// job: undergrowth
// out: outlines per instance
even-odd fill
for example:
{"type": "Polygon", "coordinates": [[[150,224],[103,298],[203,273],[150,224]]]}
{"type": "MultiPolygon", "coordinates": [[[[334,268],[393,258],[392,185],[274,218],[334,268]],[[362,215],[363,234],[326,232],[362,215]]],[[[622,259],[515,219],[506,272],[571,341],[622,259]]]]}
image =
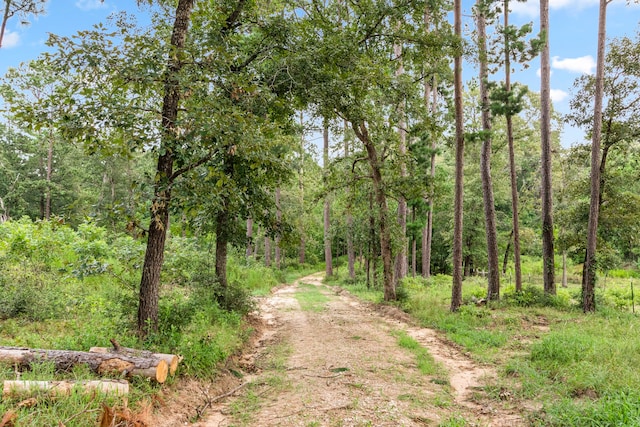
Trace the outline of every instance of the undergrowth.
{"type": "MultiPolygon", "coordinates": [[[[438,275],[428,278],[405,278],[401,286],[408,295],[400,306],[424,326],[443,331],[449,339],[459,345],[476,360],[493,364],[502,375],[497,386],[488,386],[487,390],[507,388],[516,401],[536,401],[543,409],[529,412],[529,423],[538,426],[617,426],[640,425],[640,374],[636,367],[640,365],[640,324],[635,313],[635,294],[632,290],[637,273],[622,274],[619,270],[598,284],[596,295],[599,311],[585,316],[580,309],[580,288],[578,279],[571,281],[568,288],[559,287],[555,296],[545,295],[536,273],[538,265],[527,267],[527,279],[522,291],[516,292],[512,285],[503,285],[500,302],[486,302],[487,280],[479,277],[466,278],[463,284],[463,306],[455,313],[450,313],[451,291],[451,277],[438,275]]],[[[359,276],[355,282],[344,280],[346,272],[338,271],[331,283],[345,287],[361,298],[382,303],[381,287],[367,286],[364,276],[359,276]]],[[[452,418],[441,425],[465,425],[464,420],[452,418]]]]}
{"type": "MultiPolygon", "coordinates": [[[[161,280],[159,307],[159,329],[142,342],[137,338],[135,328],[140,274],[145,248],[144,242],[123,234],[114,234],[91,223],[81,224],[77,229],[55,222],[23,220],[0,223],[0,345],[48,349],[87,350],[94,346],[110,346],[109,339],[115,339],[123,346],[147,349],[155,352],[179,354],[182,358],[177,375],[208,379],[215,377],[217,366],[240,348],[252,331],[243,321],[243,315],[255,308],[252,295],[263,295],[285,278],[303,274],[290,265],[286,274],[231,251],[228,264],[228,288],[223,290],[216,281],[213,267],[215,239],[169,236],[161,280]]],[[[16,411],[16,425],[57,425],[62,421],[67,427],[94,425],[103,402],[115,404],[118,399],[92,394],[75,393],[69,398],[37,397],[37,407],[17,406],[17,399],[4,399],[0,404],[0,415],[12,410],[16,411]]],[[[0,379],[32,379],[36,380],[67,379],[97,379],[96,375],[79,367],[68,373],[53,372],[47,365],[37,365],[31,371],[17,374],[12,367],[0,367],[0,379]]],[[[132,408],[141,409],[159,389],[158,385],[134,378],[128,401],[132,408]]]]}

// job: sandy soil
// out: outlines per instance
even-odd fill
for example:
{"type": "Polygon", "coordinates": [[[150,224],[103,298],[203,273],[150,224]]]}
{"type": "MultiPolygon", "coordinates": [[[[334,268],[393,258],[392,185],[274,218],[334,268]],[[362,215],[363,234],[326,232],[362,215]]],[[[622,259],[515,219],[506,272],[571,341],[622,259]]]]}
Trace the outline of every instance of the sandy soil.
{"type": "Polygon", "coordinates": [[[282,287],[260,302],[260,308],[253,321],[257,332],[246,352],[230,364],[225,375],[213,385],[206,387],[196,382],[181,384],[175,395],[166,397],[173,402],[163,406],[156,423],[165,426],[191,425],[200,427],[245,426],[416,426],[447,424],[456,425],[453,420],[466,420],[466,425],[489,426],[525,426],[525,422],[507,396],[492,401],[482,390],[496,378],[492,367],[478,365],[435,331],[415,326],[406,314],[392,307],[363,303],[343,290],[324,286],[320,274],[304,277],[293,285],[282,287]],[[446,372],[436,377],[422,374],[418,368],[414,354],[398,345],[397,331],[403,331],[423,345],[446,372]],[[303,311],[295,297],[301,283],[313,285],[329,298],[323,309],[316,311],[303,311]]]}

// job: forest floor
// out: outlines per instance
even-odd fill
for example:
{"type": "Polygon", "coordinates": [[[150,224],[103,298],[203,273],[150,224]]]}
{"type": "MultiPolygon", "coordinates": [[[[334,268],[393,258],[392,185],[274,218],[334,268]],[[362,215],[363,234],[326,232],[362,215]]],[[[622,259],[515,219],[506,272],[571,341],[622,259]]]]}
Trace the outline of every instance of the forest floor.
{"type": "Polygon", "coordinates": [[[416,326],[409,316],[395,307],[363,302],[342,289],[322,284],[322,274],[315,274],[281,287],[262,299],[252,321],[255,333],[244,353],[230,361],[216,382],[206,386],[196,380],[178,384],[173,396],[167,396],[154,424],[160,426],[193,425],[199,427],[238,426],[414,426],[434,425],[453,426],[527,426],[521,405],[513,405],[508,396],[490,397],[484,387],[494,383],[497,374],[491,366],[480,365],[436,331],[416,326]],[[435,369],[421,369],[423,362],[418,356],[423,347],[432,356],[435,369]],[[420,343],[417,350],[406,342],[420,343]]]}

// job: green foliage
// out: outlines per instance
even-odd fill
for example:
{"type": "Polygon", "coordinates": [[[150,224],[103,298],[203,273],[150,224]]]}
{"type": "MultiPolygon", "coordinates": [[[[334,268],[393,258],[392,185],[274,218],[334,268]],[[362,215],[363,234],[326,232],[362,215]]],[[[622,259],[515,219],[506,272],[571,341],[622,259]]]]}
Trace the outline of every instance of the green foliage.
{"type": "Polygon", "coordinates": [[[538,307],[551,306],[568,309],[571,305],[569,292],[562,290],[557,291],[557,295],[551,295],[545,294],[543,289],[539,286],[527,285],[520,292],[516,291],[514,286],[509,286],[504,289],[503,296],[503,300],[508,304],[523,307],[538,307]]]}
{"type": "Polygon", "coordinates": [[[252,262],[244,262],[232,255],[229,265],[230,285],[225,293],[219,288],[210,265],[211,256],[209,241],[172,236],[167,254],[168,267],[165,272],[159,305],[160,330],[143,344],[138,341],[133,328],[136,309],[137,285],[145,245],[125,235],[112,235],[103,228],[90,223],[83,224],[78,230],[53,222],[33,222],[26,219],[16,222],[9,221],[0,224],[0,337],[5,345],[82,350],[98,345],[108,345],[107,338],[115,338],[123,345],[133,347],[143,346],[160,352],[181,354],[184,358],[181,368],[183,374],[209,378],[215,374],[215,366],[239,348],[249,332],[242,325],[242,315],[254,309],[251,293],[263,293],[278,283],[274,271],[252,262]],[[76,273],[83,260],[91,260],[109,267],[99,271],[76,273]]]}

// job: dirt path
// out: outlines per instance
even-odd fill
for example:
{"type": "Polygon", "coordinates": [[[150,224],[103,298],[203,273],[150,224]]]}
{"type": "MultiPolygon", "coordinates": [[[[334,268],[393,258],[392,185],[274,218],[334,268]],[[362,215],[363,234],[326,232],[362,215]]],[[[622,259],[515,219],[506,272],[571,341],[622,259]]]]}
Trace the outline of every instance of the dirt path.
{"type": "Polygon", "coordinates": [[[407,315],[390,307],[379,308],[359,301],[346,292],[328,287],[321,283],[322,275],[312,275],[304,278],[292,285],[281,288],[261,302],[259,314],[264,325],[253,352],[247,353],[240,362],[243,372],[253,372],[238,380],[237,393],[216,402],[210,401],[205,416],[196,425],[200,427],[243,426],[407,426],[440,425],[515,426],[525,425],[521,417],[504,402],[488,400],[480,388],[495,375],[490,368],[479,366],[443,339],[435,331],[411,326],[407,315]],[[418,368],[416,355],[398,344],[400,330],[418,342],[444,367],[439,375],[424,375],[418,368]]]}

